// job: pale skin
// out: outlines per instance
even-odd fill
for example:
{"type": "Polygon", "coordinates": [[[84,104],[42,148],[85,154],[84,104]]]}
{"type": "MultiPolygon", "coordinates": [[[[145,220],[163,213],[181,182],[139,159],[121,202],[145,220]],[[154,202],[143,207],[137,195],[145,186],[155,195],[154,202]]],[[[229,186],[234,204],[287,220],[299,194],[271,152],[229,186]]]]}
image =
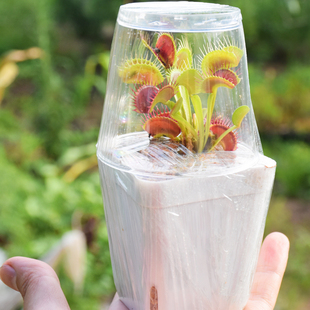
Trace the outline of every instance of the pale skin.
{"type": "MultiPolygon", "coordinates": [[[[20,257],[13,257],[6,261],[0,269],[0,275],[1,279],[5,284],[21,293],[24,300],[24,310],[66,310],[70,309],[62,290],[57,276],[53,269],[46,264],[40,261],[28,258],[20,257]]],[[[289,242],[287,237],[280,233],[271,233],[264,241],[260,253],[257,268],[251,293],[247,304],[243,310],[273,310],[276,302],[288,258],[289,246],[289,242]]],[[[129,309],[119,300],[117,293],[109,309],[110,310],[125,310],[129,309]]]]}

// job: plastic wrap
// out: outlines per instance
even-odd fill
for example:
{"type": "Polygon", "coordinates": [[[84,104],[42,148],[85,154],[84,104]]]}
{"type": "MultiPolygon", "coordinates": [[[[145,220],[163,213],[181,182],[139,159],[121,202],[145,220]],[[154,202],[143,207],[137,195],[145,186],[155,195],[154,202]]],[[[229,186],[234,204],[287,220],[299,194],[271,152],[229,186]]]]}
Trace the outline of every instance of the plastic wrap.
{"type": "Polygon", "coordinates": [[[244,40],[240,10],[227,6],[190,2],[153,2],[124,5],[120,9],[113,41],[107,91],[98,144],[98,158],[115,285],[121,299],[129,309],[138,310],[204,309],[221,310],[242,310],[249,296],[263,233],[274,178],[276,163],[263,155],[251,102],[244,40]]]}

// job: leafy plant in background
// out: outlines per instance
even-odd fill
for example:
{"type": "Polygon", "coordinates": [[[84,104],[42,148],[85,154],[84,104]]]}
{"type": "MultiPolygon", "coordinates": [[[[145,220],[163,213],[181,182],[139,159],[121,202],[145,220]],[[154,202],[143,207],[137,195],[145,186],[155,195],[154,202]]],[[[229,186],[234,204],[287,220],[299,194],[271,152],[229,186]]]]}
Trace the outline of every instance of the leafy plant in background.
{"type": "Polygon", "coordinates": [[[151,51],[154,61],[140,57],[129,59],[119,68],[119,75],[125,83],[134,84],[133,97],[134,110],[138,113],[144,114],[144,123],[143,128],[154,138],[165,136],[183,144],[190,150],[200,153],[204,151],[220,150],[231,151],[237,149],[237,138],[234,130],[239,128],[243,119],[250,109],[246,106],[242,106],[235,110],[232,117],[232,123],[221,115],[215,116],[213,114],[218,87],[224,87],[232,89],[240,82],[240,77],[231,69],[238,66],[243,54],[242,50],[235,46],[218,42],[217,48],[210,47],[208,52],[201,56],[199,68],[193,66],[193,55],[190,47],[186,39],[178,40],[178,48],[176,45],[173,36],[167,33],[159,34],[155,47],[151,47],[142,37],[142,44],[151,51]],[[209,94],[206,108],[204,108],[200,97],[201,93],[209,94]],[[159,103],[164,104],[164,108],[157,108],[159,103]],[[194,111],[192,114],[192,106],[194,111]]]}
{"type": "Polygon", "coordinates": [[[276,182],[275,191],[279,194],[285,195],[287,197],[294,198],[298,197],[310,201],[310,146],[304,142],[292,141],[284,142],[278,139],[271,141],[265,141],[264,148],[266,155],[272,154],[277,162],[276,182]]]}
{"type": "Polygon", "coordinates": [[[307,101],[310,95],[310,67],[299,64],[295,64],[288,67],[284,70],[277,70],[275,66],[270,66],[263,70],[262,69],[252,65],[249,68],[249,73],[251,80],[251,93],[255,112],[260,130],[267,137],[278,135],[285,135],[295,133],[295,135],[301,137],[307,135],[310,130],[310,106],[307,101]]]}
{"type": "MultiPolygon", "coordinates": [[[[61,145],[62,151],[56,160],[51,160],[43,150],[40,133],[33,131],[31,125],[20,121],[19,113],[30,120],[33,116],[31,111],[41,102],[35,95],[30,99],[25,94],[22,98],[23,106],[18,100],[18,94],[14,96],[8,91],[6,100],[0,111],[0,185],[2,189],[0,196],[1,201],[0,212],[0,247],[4,248],[8,256],[20,255],[38,258],[45,254],[60,238],[63,234],[72,228],[72,219],[78,212],[83,221],[94,220],[97,224],[101,222],[100,227],[86,233],[93,233],[92,245],[89,243],[86,282],[83,295],[74,294],[74,285],[61,269],[59,274],[63,288],[71,306],[77,309],[99,309],[102,295],[106,296],[112,294],[114,287],[109,255],[107,234],[104,219],[98,174],[94,171],[80,176],[84,172],[96,166],[96,158],[94,161],[95,143],[87,144],[95,140],[98,130],[93,134],[91,130],[84,132],[73,130],[63,131],[62,140],[58,141],[61,145]],[[15,106],[19,108],[18,115],[14,113],[15,106]],[[79,147],[71,147],[78,142],[79,147]],[[31,106],[27,105],[30,100],[31,106]]],[[[25,51],[15,51],[6,55],[2,63],[5,64],[26,58],[41,50],[30,49],[25,51]]],[[[12,74],[7,70],[3,70],[3,80],[13,82],[12,74]]],[[[25,69],[31,69],[28,64],[21,66],[21,76],[25,79],[25,69]]],[[[88,85],[92,77],[86,76],[78,80],[79,84],[83,81],[88,85]]],[[[13,72],[17,73],[15,62],[12,68],[16,68],[13,72]]]]}
{"type": "Polygon", "coordinates": [[[60,275],[62,286],[73,309],[98,309],[101,297],[113,293],[114,287],[112,277],[112,273],[109,256],[107,231],[103,219],[102,200],[100,192],[99,176],[95,173],[81,178],[73,183],[67,183],[56,173],[60,170],[53,165],[41,162],[37,172],[41,171],[44,182],[34,178],[29,174],[18,169],[3,157],[3,153],[0,153],[0,172],[2,176],[0,183],[3,190],[0,195],[1,200],[0,237],[1,241],[0,246],[4,248],[9,256],[20,255],[36,258],[41,257],[55,245],[62,235],[71,229],[72,215],[79,211],[84,221],[91,217],[96,217],[98,227],[94,233],[93,243],[88,250],[87,258],[85,288],[83,295],[75,295],[72,281],[61,271],[60,275]]]}
{"type": "Polygon", "coordinates": [[[17,76],[19,71],[18,67],[16,63],[31,59],[37,59],[43,57],[43,51],[37,47],[33,47],[25,50],[15,50],[11,51],[5,55],[0,59],[0,104],[1,104],[4,94],[6,88],[14,81],[17,76]]]}
{"type": "MultiPolygon", "coordinates": [[[[1,80],[6,88],[5,99],[0,109],[0,183],[2,190],[0,194],[1,201],[0,212],[0,247],[4,249],[8,256],[20,255],[38,258],[45,254],[59,239],[63,234],[72,228],[72,216],[79,212],[83,221],[87,223],[92,218],[100,228],[94,228],[92,245],[89,243],[86,282],[83,295],[75,295],[72,281],[60,270],[60,278],[67,298],[74,309],[99,309],[102,297],[111,295],[114,290],[107,235],[103,213],[99,177],[94,168],[97,164],[94,160],[95,146],[98,130],[95,123],[83,131],[79,125],[72,126],[73,119],[82,114],[85,119],[85,107],[89,100],[90,92],[94,81],[93,74],[83,74],[83,67],[79,68],[82,73],[70,72],[72,79],[66,79],[56,71],[60,63],[56,61],[49,48],[49,23],[45,17],[40,21],[46,24],[39,28],[41,45],[45,48],[44,57],[40,61],[26,62],[17,67],[16,62],[42,54],[42,49],[29,49],[22,51],[18,50],[4,55],[1,64],[1,80]],[[12,84],[19,70],[19,78],[12,84]],[[80,174],[92,168],[89,173],[80,174]],[[79,145],[79,149],[74,148],[79,145]]],[[[46,2],[38,7],[44,11],[37,15],[45,16],[46,2]]],[[[103,67],[103,72],[106,72],[106,63],[103,67]]]]}

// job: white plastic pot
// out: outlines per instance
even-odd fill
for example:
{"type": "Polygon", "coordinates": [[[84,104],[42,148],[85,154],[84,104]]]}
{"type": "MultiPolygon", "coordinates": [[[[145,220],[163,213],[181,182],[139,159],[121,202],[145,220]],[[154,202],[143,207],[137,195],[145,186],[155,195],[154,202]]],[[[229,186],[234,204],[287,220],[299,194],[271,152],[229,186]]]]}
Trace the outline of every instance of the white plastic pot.
{"type": "Polygon", "coordinates": [[[100,174],[105,181],[103,186],[104,205],[110,240],[110,248],[115,282],[118,293],[121,299],[129,309],[136,310],[152,309],[152,288],[157,291],[158,310],[169,310],[173,309],[184,310],[202,310],[206,309],[219,310],[242,310],[248,299],[262,238],[274,178],[276,163],[267,157],[260,155],[258,162],[253,166],[230,174],[210,177],[206,176],[192,177],[177,177],[166,180],[142,178],[126,172],[115,169],[99,160],[100,174]],[[110,191],[115,193],[112,198],[110,191]]]}

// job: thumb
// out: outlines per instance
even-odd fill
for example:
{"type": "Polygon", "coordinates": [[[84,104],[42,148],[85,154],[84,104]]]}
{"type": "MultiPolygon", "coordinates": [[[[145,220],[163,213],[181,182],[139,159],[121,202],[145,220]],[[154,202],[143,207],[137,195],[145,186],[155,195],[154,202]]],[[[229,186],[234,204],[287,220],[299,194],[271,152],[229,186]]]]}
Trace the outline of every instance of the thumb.
{"type": "Polygon", "coordinates": [[[54,270],[44,262],[33,259],[21,257],[13,257],[6,261],[0,269],[0,276],[2,281],[11,288],[20,292],[24,300],[24,310],[30,310],[34,309],[39,310],[50,310],[54,309],[63,310],[70,310],[69,306],[63,293],[57,276],[54,270]]]}

